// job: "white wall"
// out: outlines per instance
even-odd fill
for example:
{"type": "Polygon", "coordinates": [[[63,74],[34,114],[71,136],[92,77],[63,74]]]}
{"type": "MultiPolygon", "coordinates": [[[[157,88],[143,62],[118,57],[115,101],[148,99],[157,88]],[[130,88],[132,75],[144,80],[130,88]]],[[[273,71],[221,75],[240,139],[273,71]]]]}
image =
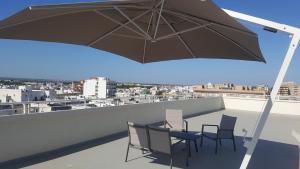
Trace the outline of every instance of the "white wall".
{"type": "MultiPolygon", "coordinates": [[[[264,107],[266,103],[266,99],[251,98],[231,97],[223,97],[225,108],[228,109],[243,110],[247,111],[262,112],[264,107]]],[[[296,115],[300,115],[300,101],[299,101],[277,100],[279,101],[276,101],[270,113],[279,114],[296,115]]]]}
{"type": "Polygon", "coordinates": [[[75,110],[44,113],[24,115],[19,115],[3,117],[0,118],[0,163],[6,161],[53,150],[67,146],[113,134],[124,131],[126,131],[126,121],[132,121],[147,124],[162,121],[164,118],[164,113],[167,108],[181,109],[184,111],[184,115],[191,115],[197,113],[218,110],[224,108],[224,106],[222,98],[205,98],[199,99],[179,101],[165,102],[145,104],[128,105],[124,106],[98,108],[82,110],[75,110]]]}
{"type": "Polygon", "coordinates": [[[85,80],[83,88],[83,94],[85,97],[89,97],[94,96],[96,95],[95,90],[96,92],[96,86],[97,80],[95,79],[88,79],[90,80],[85,80]]]}
{"type": "Polygon", "coordinates": [[[0,98],[1,102],[5,102],[4,103],[6,102],[6,97],[9,96],[10,96],[12,100],[16,102],[20,102],[23,101],[23,100],[25,96],[23,95],[22,94],[22,90],[16,89],[0,89],[0,98]]]}
{"type": "Polygon", "coordinates": [[[45,91],[41,90],[32,90],[30,93],[30,100],[37,101],[41,101],[46,99],[46,95],[45,91]],[[38,100],[35,100],[36,99],[38,100]]]}
{"type": "Polygon", "coordinates": [[[10,96],[13,102],[33,101],[34,101],[36,96],[37,100],[38,101],[39,101],[43,98],[45,98],[45,91],[39,90],[31,90],[30,88],[28,89],[24,89],[27,87],[23,86],[19,86],[20,89],[0,89],[0,99],[2,102],[6,102],[6,96],[10,96]]]}
{"type": "Polygon", "coordinates": [[[102,78],[98,78],[98,89],[97,87],[98,91],[98,98],[107,98],[107,92],[108,94],[107,87],[107,81],[109,80],[102,78]]]}

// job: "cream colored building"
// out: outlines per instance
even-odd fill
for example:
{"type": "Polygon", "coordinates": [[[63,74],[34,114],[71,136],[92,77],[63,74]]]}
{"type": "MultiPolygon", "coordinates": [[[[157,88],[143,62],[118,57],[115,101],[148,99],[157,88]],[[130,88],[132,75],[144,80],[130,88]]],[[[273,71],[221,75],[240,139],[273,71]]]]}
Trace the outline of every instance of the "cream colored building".
{"type": "Polygon", "coordinates": [[[214,85],[209,83],[208,85],[197,85],[193,87],[194,92],[205,93],[226,93],[231,94],[229,93],[238,94],[248,94],[263,95],[267,95],[268,93],[268,88],[266,87],[254,87],[243,85],[235,85],[230,83],[228,84],[214,84],[214,85]]]}
{"type": "Polygon", "coordinates": [[[279,92],[280,95],[287,96],[289,95],[294,96],[300,96],[300,85],[298,85],[294,82],[284,82],[281,86],[279,92]]]}

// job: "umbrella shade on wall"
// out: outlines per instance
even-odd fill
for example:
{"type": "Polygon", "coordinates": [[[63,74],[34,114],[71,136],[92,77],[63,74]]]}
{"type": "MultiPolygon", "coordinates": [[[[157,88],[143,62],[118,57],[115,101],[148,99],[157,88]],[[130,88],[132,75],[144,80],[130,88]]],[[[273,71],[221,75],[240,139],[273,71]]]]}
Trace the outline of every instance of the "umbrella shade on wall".
{"type": "Polygon", "coordinates": [[[141,63],[146,63],[159,61],[194,58],[206,58],[229,59],[245,60],[265,62],[259,47],[257,35],[242,25],[209,0],[125,0],[121,1],[111,1],[87,3],[52,5],[30,7],[0,22],[0,38],[7,39],[35,40],[40,41],[57,42],[82,45],[106,51],[123,56],[141,63]]]}

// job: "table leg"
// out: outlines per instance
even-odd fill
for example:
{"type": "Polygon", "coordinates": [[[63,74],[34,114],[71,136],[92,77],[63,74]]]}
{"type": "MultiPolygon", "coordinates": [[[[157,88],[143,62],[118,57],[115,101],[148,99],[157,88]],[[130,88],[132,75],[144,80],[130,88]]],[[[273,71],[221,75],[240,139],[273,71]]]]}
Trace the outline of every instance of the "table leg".
{"type": "Polygon", "coordinates": [[[194,140],[194,143],[195,147],[197,153],[198,151],[197,140],[194,140]]]}
{"type": "Polygon", "coordinates": [[[190,144],[190,140],[188,140],[188,147],[189,157],[191,157],[191,151],[190,144]]]}

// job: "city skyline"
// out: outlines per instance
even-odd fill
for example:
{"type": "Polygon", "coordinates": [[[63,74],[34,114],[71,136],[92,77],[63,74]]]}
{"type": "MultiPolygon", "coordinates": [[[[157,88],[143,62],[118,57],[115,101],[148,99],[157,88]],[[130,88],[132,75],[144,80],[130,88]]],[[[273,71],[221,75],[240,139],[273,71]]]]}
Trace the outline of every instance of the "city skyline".
{"type": "MultiPolygon", "coordinates": [[[[266,84],[244,84],[228,82],[214,82],[216,83],[208,82],[200,82],[192,84],[188,84],[164,83],[152,83],[133,81],[117,81],[113,79],[110,79],[118,83],[123,84],[132,84],[151,85],[169,85],[188,86],[198,85],[211,84],[229,84],[240,85],[251,86],[264,85],[268,85],[266,84]]],[[[0,77],[0,81],[4,81],[9,80],[13,81],[32,82],[40,83],[45,82],[51,82],[64,83],[68,83],[84,81],[92,78],[97,76],[95,76],[84,79],[74,80],[73,80],[47,79],[41,79],[37,78],[37,79],[32,78],[6,77],[0,77]]],[[[284,83],[288,82],[292,82],[291,81],[285,81],[284,83]]]]}
{"type": "MultiPolygon", "coordinates": [[[[119,56],[90,48],[74,45],[70,45],[54,43],[7,40],[0,39],[0,58],[2,61],[0,64],[0,76],[26,78],[33,78],[65,80],[77,80],[86,79],[95,76],[105,76],[120,82],[159,83],[176,84],[183,84],[216,83],[225,82],[239,84],[247,84],[251,85],[264,84],[272,85],[287,48],[289,39],[282,33],[275,34],[264,31],[261,28],[245,23],[248,28],[258,33],[262,50],[268,64],[252,62],[224,60],[194,59],[153,63],[143,65],[119,56]]],[[[253,1],[233,2],[224,2],[220,0],[216,0],[215,2],[222,7],[257,16],[298,27],[300,27],[297,17],[300,13],[297,9],[299,2],[291,0],[287,2],[272,2],[271,8],[268,2],[253,1]],[[270,7],[268,11],[264,10],[266,6],[270,7]],[[257,2],[261,2],[259,6],[257,2]]],[[[24,2],[13,0],[12,1],[0,2],[0,19],[6,18],[24,8],[31,5],[39,5],[53,3],[63,3],[80,2],[73,0],[57,0],[53,1],[45,0],[32,0],[24,2]]],[[[300,78],[297,74],[299,71],[296,64],[300,61],[299,53],[297,51],[286,78],[285,81],[291,81],[300,82],[300,78]]],[[[81,0],[81,2],[88,2],[88,0],[81,0]]]]}

